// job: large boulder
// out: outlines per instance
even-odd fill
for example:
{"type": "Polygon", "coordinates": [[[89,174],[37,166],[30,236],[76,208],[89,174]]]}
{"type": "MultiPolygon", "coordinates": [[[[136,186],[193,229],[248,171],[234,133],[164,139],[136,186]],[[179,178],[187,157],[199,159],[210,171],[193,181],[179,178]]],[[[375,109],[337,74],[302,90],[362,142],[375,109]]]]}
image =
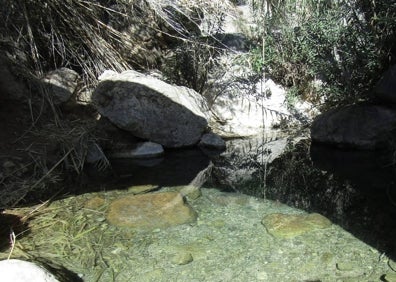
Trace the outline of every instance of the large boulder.
{"type": "Polygon", "coordinates": [[[195,145],[200,139],[208,125],[207,120],[210,115],[205,99],[199,94],[193,90],[185,87],[171,85],[151,76],[142,74],[135,71],[129,70],[120,74],[114,73],[108,73],[104,76],[93,94],[92,99],[100,114],[106,117],[119,128],[126,130],[138,137],[152,141],[171,148],[195,145]]]}
{"type": "Polygon", "coordinates": [[[310,123],[313,116],[317,115],[314,107],[307,102],[303,102],[296,98],[295,101],[288,100],[286,89],[277,84],[271,79],[264,77],[257,77],[250,67],[236,62],[240,59],[240,54],[236,54],[228,52],[219,57],[220,67],[213,72],[209,74],[210,89],[206,90],[205,94],[213,114],[210,123],[211,130],[222,137],[227,138],[254,136],[260,134],[265,129],[275,128],[284,125],[288,126],[306,124],[310,123]]]}
{"type": "Polygon", "coordinates": [[[291,122],[292,118],[286,104],[286,91],[282,88],[278,86],[270,79],[251,85],[251,83],[240,79],[235,82],[235,78],[222,78],[218,83],[218,89],[223,89],[211,102],[211,109],[213,113],[213,117],[210,124],[213,132],[223,137],[228,138],[254,136],[266,129],[279,125],[282,120],[287,120],[291,122]]]}
{"type": "Polygon", "coordinates": [[[311,129],[311,135],[312,141],[322,143],[331,144],[341,148],[372,149],[378,149],[386,147],[388,143],[392,138],[396,125],[396,110],[391,107],[387,107],[379,105],[358,104],[342,108],[335,109],[318,116],[313,123],[311,129]]]}

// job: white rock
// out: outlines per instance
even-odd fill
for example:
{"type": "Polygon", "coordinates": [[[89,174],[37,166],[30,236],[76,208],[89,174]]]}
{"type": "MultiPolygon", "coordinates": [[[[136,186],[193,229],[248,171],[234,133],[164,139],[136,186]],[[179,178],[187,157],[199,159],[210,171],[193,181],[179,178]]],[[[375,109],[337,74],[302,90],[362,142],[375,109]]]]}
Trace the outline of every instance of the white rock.
{"type": "Polygon", "coordinates": [[[0,261],[0,276],[1,276],[0,280],[3,282],[59,282],[59,280],[55,278],[55,276],[45,269],[31,262],[24,261],[15,259],[11,259],[9,260],[4,260],[0,261]]]}
{"type": "Polygon", "coordinates": [[[104,79],[109,79],[114,76],[118,75],[118,73],[112,70],[105,70],[98,78],[99,81],[106,80],[104,79]]]}
{"type": "Polygon", "coordinates": [[[229,95],[221,95],[217,97],[212,106],[212,110],[214,114],[210,124],[213,131],[223,137],[236,137],[253,136],[258,134],[264,129],[270,129],[275,125],[280,123],[281,119],[289,119],[291,115],[287,108],[286,99],[286,91],[281,87],[276,85],[270,78],[261,84],[261,81],[255,85],[254,93],[248,93],[244,92],[236,93],[229,93],[229,95]],[[270,93],[267,97],[264,93],[270,93]]]}

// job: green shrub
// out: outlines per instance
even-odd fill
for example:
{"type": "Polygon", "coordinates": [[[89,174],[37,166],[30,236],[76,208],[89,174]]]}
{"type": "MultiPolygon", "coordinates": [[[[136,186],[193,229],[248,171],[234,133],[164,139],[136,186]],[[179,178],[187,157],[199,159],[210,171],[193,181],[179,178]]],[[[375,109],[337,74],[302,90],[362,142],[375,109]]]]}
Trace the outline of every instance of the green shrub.
{"type": "Polygon", "coordinates": [[[306,98],[307,93],[323,97],[329,104],[350,103],[371,98],[371,90],[383,71],[395,58],[396,4],[383,0],[374,2],[364,1],[354,4],[344,1],[333,2],[327,1],[305,1],[285,0],[283,1],[263,1],[279,3],[277,7],[274,3],[271,13],[261,10],[262,15],[259,25],[258,38],[264,37],[264,44],[258,39],[258,47],[251,52],[251,60],[255,70],[268,72],[275,80],[288,87],[292,87],[297,90],[298,95],[306,98]],[[319,92],[313,93],[307,88],[312,80],[319,78],[324,82],[319,92]],[[283,9],[277,9],[281,2],[283,9]],[[261,54],[264,47],[264,59],[261,54]]]}

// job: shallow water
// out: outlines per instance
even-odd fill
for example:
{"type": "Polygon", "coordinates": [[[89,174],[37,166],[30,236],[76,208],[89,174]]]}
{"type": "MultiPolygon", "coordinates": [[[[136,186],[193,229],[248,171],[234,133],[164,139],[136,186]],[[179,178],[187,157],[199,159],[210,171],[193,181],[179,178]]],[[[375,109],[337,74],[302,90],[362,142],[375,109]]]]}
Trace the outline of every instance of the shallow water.
{"type": "MultiPolygon", "coordinates": [[[[209,157],[198,150],[175,151],[167,152],[164,159],[141,164],[123,160],[114,162],[112,174],[96,179],[98,184],[86,188],[94,191],[56,201],[44,208],[30,220],[31,232],[18,238],[13,257],[39,258],[64,267],[79,275],[83,281],[361,281],[383,281],[395,273],[396,212],[394,183],[395,179],[394,168],[390,164],[391,159],[387,155],[335,151],[311,146],[307,139],[299,137],[281,136],[261,142],[257,140],[229,141],[229,150],[218,156],[209,157]],[[113,200],[131,193],[128,186],[149,184],[158,186],[157,191],[176,191],[183,185],[201,185],[202,197],[188,201],[198,214],[197,223],[147,231],[116,227],[106,221],[107,206],[113,200]],[[328,228],[316,230],[289,239],[273,237],[261,222],[264,216],[275,213],[302,214],[315,211],[329,218],[334,223],[328,228]],[[87,208],[86,203],[96,197],[104,199],[105,204],[96,208],[87,208]],[[287,150],[279,155],[279,148],[287,150]]],[[[27,208],[13,211],[17,214],[24,214],[33,208],[27,208]]],[[[3,249],[0,255],[4,259],[9,253],[9,249],[3,249]]]]}

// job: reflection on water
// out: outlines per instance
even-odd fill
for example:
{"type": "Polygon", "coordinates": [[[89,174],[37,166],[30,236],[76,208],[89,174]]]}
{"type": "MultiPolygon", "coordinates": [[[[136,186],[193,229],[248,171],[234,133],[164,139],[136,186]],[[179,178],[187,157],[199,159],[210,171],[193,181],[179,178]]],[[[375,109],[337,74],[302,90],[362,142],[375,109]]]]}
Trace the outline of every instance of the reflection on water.
{"type": "Polygon", "coordinates": [[[351,152],[311,145],[309,139],[297,139],[290,136],[285,147],[285,152],[269,163],[263,164],[262,160],[263,156],[268,156],[271,152],[262,149],[265,145],[257,146],[243,156],[235,156],[224,154],[213,161],[215,165],[213,176],[211,180],[212,184],[226,189],[230,187],[242,193],[266,198],[284,203],[290,206],[308,211],[321,213],[350,232],[358,238],[394,258],[396,257],[396,196],[396,171],[390,154],[377,152],[351,152]],[[239,175],[243,175],[242,169],[245,173],[245,177],[232,178],[235,163],[240,163],[244,165],[236,170],[239,175]],[[237,162],[234,158],[240,158],[237,162]],[[251,156],[257,154],[262,156],[251,156]]]}
{"type": "Polygon", "coordinates": [[[112,168],[112,172],[105,174],[101,174],[94,170],[88,172],[90,176],[89,181],[90,183],[94,182],[105,183],[108,189],[119,189],[128,187],[132,185],[156,185],[161,187],[187,185],[194,181],[197,181],[196,176],[202,171],[209,167],[210,160],[202,151],[197,148],[191,148],[182,150],[171,150],[166,152],[165,157],[148,159],[143,160],[123,159],[116,159],[111,162],[112,168]]]}

